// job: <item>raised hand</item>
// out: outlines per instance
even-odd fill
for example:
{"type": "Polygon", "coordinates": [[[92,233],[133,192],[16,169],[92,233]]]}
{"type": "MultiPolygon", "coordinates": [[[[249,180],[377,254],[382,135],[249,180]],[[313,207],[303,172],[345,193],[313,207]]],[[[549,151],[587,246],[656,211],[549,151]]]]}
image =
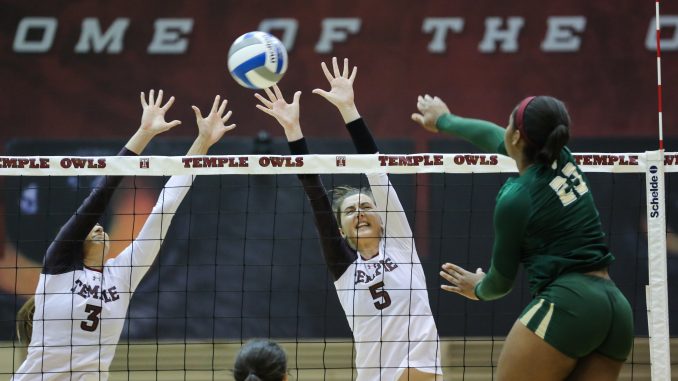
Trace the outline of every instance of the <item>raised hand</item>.
{"type": "Polygon", "coordinates": [[[193,105],[192,108],[195,113],[197,125],[199,130],[198,139],[201,139],[206,144],[208,148],[221,139],[221,138],[226,132],[235,128],[236,124],[225,125],[232,115],[232,111],[229,111],[224,115],[228,101],[225,99],[220,103],[220,97],[218,94],[214,100],[211,110],[207,117],[203,117],[199,108],[193,105]]]}
{"type": "Polygon", "coordinates": [[[299,121],[299,114],[300,106],[299,102],[302,91],[295,92],[292,103],[287,103],[284,98],[278,86],[276,84],[271,88],[266,88],[265,91],[268,99],[255,92],[255,97],[262,103],[255,105],[258,109],[274,117],[283,128],[289,141],[294,141],[303,137],[299,121]]]}
{"type": "Polygon", "coordinates": [[[479,300],[475,293],[475,286],[485,277],[485,273],[479,267],[474,274],[456,265],[449,263],[445,263],[442,267],[442,271],[440,271],[440,276],[444,279],[448,281],[451,285],[441,285],[441,288],[446,291],[454,292],[473,300],[479,300]]]}
{"type": "Polygon", "coordinates": [[[182,123],[178,120],[174,120],[168,123],[165,119],[166,112],[170,109],[173,104],[175,99],[172,95],[166,104],[162,105],[163,94],[163,90],[159,90],[157,98],[155,98],[155,91],[152,89],[149,94],[147,102],[145,93],[141,91],[140,98],[143,111],[141,120],[140,131],[154,136],[158,134],[166,131],[182,123]]]}
{"type": "Polygon", "coordinates": [[[314,89],[312,92],[321,96],[334,105],[340,112],[346,123],[354,120],[360,117],[355,104],[355,100],[353,86],[354,81],[357,74],[357,67],[354,66],[349,74],[349,62],[347,58],[344,59],[343,69],[340,70],[336,57],[332,58],[333,73],[331,73],[326,64],[322,61],[321,67],[331,87],[330,91],[326,91],[321,89],[314,89]]]}
{"type": "Polygon", "coordinates": [[[439,117],[444,114],[450,112],[446,104],[438,97],[432,97],[427,94],[426,95],[418,97],[417,106],[419,113],[413,113],[411,116],[412,120],[419,124],[426,129],[432,132],[439,132],[436,123],[439,117]]]}

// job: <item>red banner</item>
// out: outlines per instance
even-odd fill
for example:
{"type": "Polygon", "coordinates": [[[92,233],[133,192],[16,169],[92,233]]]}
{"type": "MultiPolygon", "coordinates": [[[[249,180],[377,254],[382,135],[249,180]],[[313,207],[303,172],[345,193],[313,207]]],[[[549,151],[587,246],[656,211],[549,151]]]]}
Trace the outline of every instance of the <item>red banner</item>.
{"type": "MultiPolygon", "coordinates": [[[[2,98],[0,139],[37,136],[58,139],[129,136],[136,128],[140,114],[138,92],[161,88],[178,99],[167,118],[185,122],[171,134],[186,136],[195,134],[191,104],[207,109],[216,93],[229,99],[237,135],[254,135],[263,128],[281,136],[283,132],[271,118],[256,109],[252,91],[239,87],[226,71],[226,55],[231,42],[245,31],[269,30],[289,46],[289,68],[280,85],[286,94],[302,89],[302,125],[307,136],[346,137],[339,114],[323,99],[310,93],[316,87],[329,88],[319,65],[333,56],[349,58],[359,69],[355,87],[358,106],[378,137],[412,137],[421,151],[430,135],[410,121],[417,95],[426,93],[442,97],[456,114],[489,119],[503,126],[509,113],[522,97],[532,94],[550,94],[565,101],[573,115],[573,136],[657,136],[657,83],[655,43],[654,1],[596,2],[581,0],[562,2],[525,1],[507,2],[484,0],[461,2],[439,1],[301,1],[178,1],[174,2],[10,1],[0,1],[2,25],[0,38],[2,98]]],[[[678,78],[675,61],[678,48],[678,5],[662,2],[663,22],[662,37],[665,135],[676,135],[674,108],[678,78]]]]}

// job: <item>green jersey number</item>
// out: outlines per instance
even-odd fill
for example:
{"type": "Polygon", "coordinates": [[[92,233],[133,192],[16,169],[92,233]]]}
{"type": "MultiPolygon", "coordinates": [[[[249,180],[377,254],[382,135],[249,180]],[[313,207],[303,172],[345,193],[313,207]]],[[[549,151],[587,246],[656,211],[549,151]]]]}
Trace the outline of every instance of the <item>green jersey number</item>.
{"type": "Polygon", "coordinates": [[[549,184],[551,188],[555,191],[563,205],[566,206],[574,202],[581,196],[588,192],[588,188],[581,175],[574,164],[568,162],[561,171],[564,176],[557,175],[549,184]]]}

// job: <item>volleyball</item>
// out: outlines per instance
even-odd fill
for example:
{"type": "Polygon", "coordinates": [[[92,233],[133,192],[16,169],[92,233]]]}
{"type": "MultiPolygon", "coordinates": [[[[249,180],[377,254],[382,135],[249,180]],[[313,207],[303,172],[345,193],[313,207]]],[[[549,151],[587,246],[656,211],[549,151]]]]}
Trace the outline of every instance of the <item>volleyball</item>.
{"type": "Polygon", "coordinates": [[[275,84],[282,78],[286,71],[288,63],[286,48],[280,40],[268,33],[259,31],[253,31],[245,34],[237,38],[230,47],[228,54],[228,70],[239,85],[252,89],[260,89],[267,88],[275,84]]]}

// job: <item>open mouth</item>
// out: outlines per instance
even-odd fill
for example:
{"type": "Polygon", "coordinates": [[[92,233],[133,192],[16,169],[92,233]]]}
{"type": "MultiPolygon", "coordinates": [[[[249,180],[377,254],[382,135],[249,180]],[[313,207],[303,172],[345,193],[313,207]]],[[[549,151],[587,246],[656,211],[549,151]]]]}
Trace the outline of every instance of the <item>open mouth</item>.
{"type": "Polygon", "coordinates": [[[370,227],[370,224],[366,222],[361,222],[356,225],[356,229],[358,229],[358,230],[365,227],[370,227]]]}

